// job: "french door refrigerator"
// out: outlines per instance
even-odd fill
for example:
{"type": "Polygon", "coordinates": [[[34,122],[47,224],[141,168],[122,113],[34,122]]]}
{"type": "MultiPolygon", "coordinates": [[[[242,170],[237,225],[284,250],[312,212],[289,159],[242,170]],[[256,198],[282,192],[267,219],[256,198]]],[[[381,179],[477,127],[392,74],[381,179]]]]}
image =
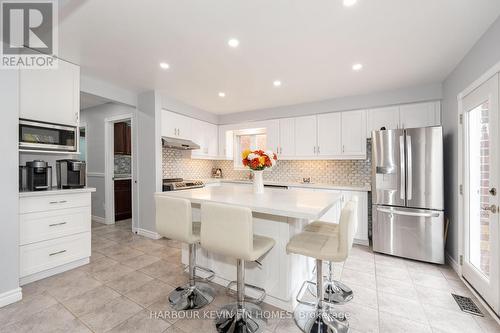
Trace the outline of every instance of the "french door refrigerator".
{"type": "Polygon", "coordinates": [[[372,186],[373,250],[377,252],[434,263],[444,263],[444,237],[443,160],[443,138],[441,125],[432,127],[372,131],[372,186]]]}

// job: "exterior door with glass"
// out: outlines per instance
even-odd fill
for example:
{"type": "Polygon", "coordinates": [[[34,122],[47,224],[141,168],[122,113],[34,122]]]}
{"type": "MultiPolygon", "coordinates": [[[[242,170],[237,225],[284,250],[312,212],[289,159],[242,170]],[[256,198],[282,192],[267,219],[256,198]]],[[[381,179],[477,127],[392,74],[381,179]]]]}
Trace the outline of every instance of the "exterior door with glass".
{"type": "Polygon", "coordinates": [[[499,133],[499,75],[498,73],[462,99],[463,121],[463,160],[464,229],[464,254],[462,270],[462,275],[493,309],[496,313],[500,313],[499,248],[499,215],[498,211],[499,201],[499,154],[500,150],[499,133]]]}

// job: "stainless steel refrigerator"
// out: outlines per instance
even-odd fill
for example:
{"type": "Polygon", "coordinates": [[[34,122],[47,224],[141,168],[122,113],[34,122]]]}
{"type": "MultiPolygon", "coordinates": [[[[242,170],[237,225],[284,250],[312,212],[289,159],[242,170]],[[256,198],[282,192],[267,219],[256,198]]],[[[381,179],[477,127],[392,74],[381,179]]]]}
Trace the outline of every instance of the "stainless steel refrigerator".
{"type": "Polygon", "coordinates": [[[373,247],[374,251],[412,259],[436,263],[444,264],[444,243],[443,154],[443,138],[441,125],[433,127],[372,131],[372,185],[373,247]]]}

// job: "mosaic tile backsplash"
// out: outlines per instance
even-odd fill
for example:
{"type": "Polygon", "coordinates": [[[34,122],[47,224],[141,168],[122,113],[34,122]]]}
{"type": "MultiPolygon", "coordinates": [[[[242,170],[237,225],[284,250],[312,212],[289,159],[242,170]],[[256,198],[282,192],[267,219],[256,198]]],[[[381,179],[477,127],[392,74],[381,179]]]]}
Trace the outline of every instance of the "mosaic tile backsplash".
{"type": "MultiPolygon", "coordinates": [[[[279,160],[274,168],[264,172],[264,179],[279,182],[300,182],[305,177],[311,177],[311,182],[341,185],[363,185],[371,183],[371,145],[368,139],[367,146],[367,160],[341,160],[295,161],[279,160]]],[[[195,160],[190,158],[190,153],[188,152],[167,148],[163,148],[163,174],[164,178],[182,177],[186,179],[191,179],[210,178],[212,168],[221,168],[223,173],[223,178],[238,179],[248,178],[249,171],[245,170],[234,170],[233,161],[219,160],[195,160]]]]}
{"type": "Polygon", "coordinates": [[[114,173],[117,174],[131,174],[131,156],[125,155],[115,155],[114,158],[114,173]]]}

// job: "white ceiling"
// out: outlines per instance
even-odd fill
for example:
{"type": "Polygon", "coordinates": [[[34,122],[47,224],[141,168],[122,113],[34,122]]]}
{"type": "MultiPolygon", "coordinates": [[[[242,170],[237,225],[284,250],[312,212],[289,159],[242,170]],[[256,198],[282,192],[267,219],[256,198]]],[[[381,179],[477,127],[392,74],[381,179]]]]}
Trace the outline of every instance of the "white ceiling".
{"type": "Polygon", "coordinates": [[[360,0],[351,8],[344,8],[341,0],[254,0],[250,1],[220,0],[105,0],[61,0],[60,11],[60,35],[59,48],[61,57],[80,64],[83,73],[138,92],[156,88],[175,98],[205,110],[220,114],[362,94],[442,81],[447,76],[500,13],[500,0],[360,0]],[[227,40],[232,37],[240,39],[240,46],[236,49],[227,47],[227,40]],[[364,70],[356,73],[350,69],[354,62],[364,63],[364,70]],[[167,61],[172,67],[166,71],[159,69],[159,61],[167,61]],[[284,83],[276,89],[272,83],[277,78],[284,83]],[[227,93],[225,98],[218,97],[219,90],[227,93]]]}

